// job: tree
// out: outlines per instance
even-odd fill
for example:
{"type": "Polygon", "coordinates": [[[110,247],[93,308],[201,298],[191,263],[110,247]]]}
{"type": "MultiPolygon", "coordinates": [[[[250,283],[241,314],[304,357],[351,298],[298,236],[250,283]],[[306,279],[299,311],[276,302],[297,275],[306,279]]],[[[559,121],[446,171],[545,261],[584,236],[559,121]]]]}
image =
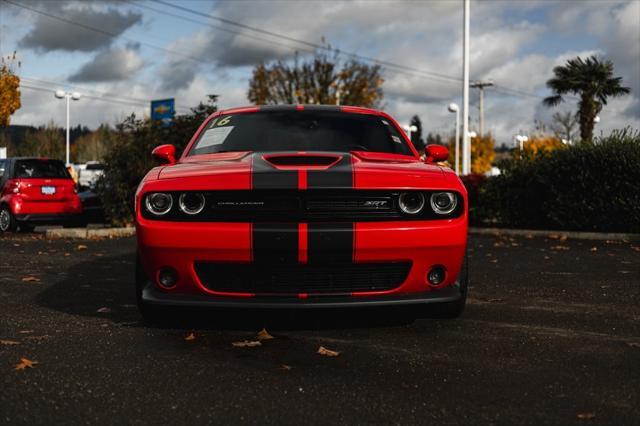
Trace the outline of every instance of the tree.
{"type": "Polygon", "coordinates": [[[512,151],[512,157],[515,159],[521,159],[523,158],[532,159],[539,156],[546,155],[558,149],[564,149],[567,147],[558,137],[548,136],[537,136],[531,137],[528,141],[524,142],[522,151],[518,150],[512,151]]]}
{"type": "Polygon", "coordinates": [[[490,133],[485,135],[476,137],[471,139],[471,172],[481,174],[490,171],[495,157],[495,141],[490,133]]]}
{"type": "Polygon", "coordinates": [[[300,62],[297,54],[292,65],[280,60],[267,66],[263,63],[256,66],[253,71],[253,75],[249,83],[248,99],[255,104],[333,104],[354,105],[368,107],[378,107],[383,97],[383,92],[381,86],[383,82],[380,71],[380,66],[376,65],[372,66],[355,60],[350,60],[344,63],[340,62],[337,54],[332,57],[317,52],[311,60],[300,62]]]}
{"type": "Polygon", "coordinates": [[[621,85],[623,77],[613,77],[614,66],[612,61],[602,61],[592,55],[584,61],[580,56],[567,61],[566,65],[553,68],[554,77],[548,80],[546,84],[555,94],[544,99],[543,103],[547,106],[552,107],[564,101],[563,95],[571,93],[580,97],[577,115],[579,121],[581,138],[583,142],[592,143],[594,120],[607,102],[607,98],[621,96],[629,93],[630,89],[621,85]]]}
{"type": "Polygon", "coordinates": [[[569,142],[573,140],[575,136],[574,130],[577,123],[577,119],[576,115],[569,112],[563,113],[559,112],[555,112],[552,117],[553,121],[551,129],[554,134],[556,138],[569,142]]]}
{"type": "Polygon", "coordinates": [[[16,154],[20,156],[33,156],[50,158],[64,160],[65,156],[65,140],[63,130],[55,125],[53,121],[49,121],[46,126],[40,127],[35,131],[26,131],[24,142],[18,145],[16,154]]]}
{"type": "MultiPolygon", "coordinates": [[[[7,127],[10,123],[10,116],[21,107],[21,102],[20,98],[21,94],[19,89],[20,83],[20,78],[15,74],[16,52],[6,57],[2,57],[0,61],[0,126],[7,127]]],[[[17,67],[20,67],[20,62],[17,62],[17,67]]]]}
{"type": "Polygon", "coordinates": [[[416,131],[411,133],[411,140],[415,148],[420,152],[424,150],[425,144],[422,138],[422,123],[420,119],[416,114],[411,119],[410,126],[414,126],[418,129],[416,131]]]}
{"type": "Polygon", "coordinates": [[[76,162],[83,163],[89,161],[101,161],[104,157],[110,144],[114,138],[114,132],[108,125],[102,124],[94,131],[80,136],[76,141],[74,145],[74,157],[76,162]]]}
{"type": "Polygon", "coordinates": [[[435,134],[429,133],[426,138],[425,143],[426,145],[433,144],[443,145],[442,136],[439,134],[435,134]]]}

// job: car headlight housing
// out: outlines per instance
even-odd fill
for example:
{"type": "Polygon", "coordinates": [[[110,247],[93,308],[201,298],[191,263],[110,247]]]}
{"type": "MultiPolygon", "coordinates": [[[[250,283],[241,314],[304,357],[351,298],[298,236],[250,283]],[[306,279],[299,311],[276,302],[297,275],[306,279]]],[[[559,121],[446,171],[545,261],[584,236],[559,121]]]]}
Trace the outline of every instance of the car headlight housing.
{"type": "Polygon", "coordinates": [[[430,200],[430,204],[432,209],[436,214],[441,215],[447,215],[453,212],[457,206],[457,198],[455,194],[451,192],[436,192],[431,195],[430,200]]]}
{"type": "Polygon", "coordinates": [[[179,197],[178,201],[178,205],[181,211],[186,214],[191,215],[196,215],[200,213],[204,209],[205,205],[205,196],[201,193],[193,193],[182,193],[179,197]]]}
{"type": "Polygon", "coordinates": [[[145,200],[145,204],[147,211],[157,216],[161,216],[167,214],[171,209],[173,205],[173,198],[171,194],[165,193],[151,193],[146,196],[145,200]]]}
{"type": "Polygon", "coordinates": [[[405,214],[411,215],[415,215],[419,213],[423,210],[425,203],[425,199],[424,195],[420,192],[404,192],[399,195],[398,200],[398,205],[401,211],[405,214]]]}

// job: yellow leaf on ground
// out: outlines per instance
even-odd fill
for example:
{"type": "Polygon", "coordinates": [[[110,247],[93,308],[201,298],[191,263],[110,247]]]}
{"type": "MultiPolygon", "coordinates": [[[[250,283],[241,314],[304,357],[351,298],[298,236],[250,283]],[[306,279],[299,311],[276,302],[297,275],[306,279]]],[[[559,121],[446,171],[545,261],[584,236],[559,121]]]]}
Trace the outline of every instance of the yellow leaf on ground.
{"type": "Polygon", "coordinates": [[[259,341],[253,341],[243,340],[245,341],[232,342],[232,346],[235,347],[253,347],[262,346],[261,342],[259,341]]]}
{"type": "Polygon", "coordinates": [[[317,354],[318,354],[330,357],[336,357],[340,355],[340,352],[330,350],[322,346],[320,346],[317,352],[317,354]]]}
{"type": "Polygon", "coordinates": [[[266,329],[264,327],[257,335],[257,339],[260,341],[265,340],[269,340],[274,339],[274,337],[268,333],[266,329]]]}
{"type": "Polygon", "coordinates": [[[27,277],[23,277],[22,280],[24,282],[39,282],[40,280],[40,278],[33,276],[25,276],[27,277]]]}
{"type": "Polygon", "coordinates": [[[292,366],[284,364],[281,364],[279,368],[281,370],[289,371],[290,370],[293,368],[292,366]]]}
{"type": "Polygon", "coordinates": [[[185,337],[184,340],[187,341],[191,341],[196,340],[196,337],[194,333],[191,333],[185,337]]]}
{"type": "Polygon", "coordinates": [[[0,345],[18,345],[19,343],[18,341],[8,340],[0,340],[0,345]]]}
{"type": "Polygon", "coordinates": [[[81,244],[77,246],[77,250],[86,250],[88,247],[85,245],[81,244]]]}
{"type": "Polygon", "coordinates": [[[26,368],[34,368],[34,364],[35,365],[39,363],[36,361],[32,361],[28,359],[24,358],[21,358],[20,363],[19,363],[15,366],[15,370],[23,370],[26,368]]]}

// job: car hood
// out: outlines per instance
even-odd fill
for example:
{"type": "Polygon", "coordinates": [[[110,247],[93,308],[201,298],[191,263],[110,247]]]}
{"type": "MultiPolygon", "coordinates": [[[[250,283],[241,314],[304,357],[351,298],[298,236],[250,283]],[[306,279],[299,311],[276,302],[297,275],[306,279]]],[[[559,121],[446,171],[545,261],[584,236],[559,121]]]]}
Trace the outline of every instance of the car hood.
{"type": "Polygon", "coordinates": [[[266,189],[367,188],[416,188],[441,187],[444,181],[448,181],[445,171],[439,166],[422,162],[415,158],[402,155],[361,152],[344,153],[340,152],[271,152],[267,153],[253,152],[237,152],[205,155],[183,159],[179,163],[162,168],[157,175],[158,180],[189,180],[189,187],[205,189],[266,189]]]}

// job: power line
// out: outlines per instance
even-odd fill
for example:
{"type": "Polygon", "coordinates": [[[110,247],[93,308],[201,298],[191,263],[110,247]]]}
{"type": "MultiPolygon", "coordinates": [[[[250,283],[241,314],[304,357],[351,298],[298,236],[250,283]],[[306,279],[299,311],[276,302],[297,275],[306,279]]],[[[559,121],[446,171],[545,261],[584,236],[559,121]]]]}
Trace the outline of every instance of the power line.
{"type": "MultiPolygon", "coordinates": [[[[121,104],[143,108],[148,107],[148,104],[136,103],[124,100],[120,100],[95,96],[89,95],[83,95],[83,97],[95,100],[99,100],[105,102],[121,104]]],[[[51,93],[53,93],[52,88],[46,88],[34,86],[27,84],[20,84],[20,88],[24,88],[51,93]]]]}

